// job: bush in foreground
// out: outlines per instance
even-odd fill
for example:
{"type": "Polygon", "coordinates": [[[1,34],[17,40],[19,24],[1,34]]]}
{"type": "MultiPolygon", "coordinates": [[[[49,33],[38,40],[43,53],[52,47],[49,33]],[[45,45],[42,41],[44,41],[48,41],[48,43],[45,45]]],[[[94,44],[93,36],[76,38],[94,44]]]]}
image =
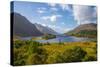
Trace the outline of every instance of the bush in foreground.
{"type": "Polygon", "coordinates": [[[97,60],[96,57],[96,52],[97,54],[96,50],[97,48],[96,49],[96,44],[95,42],[91,43],[93,42],[83,42],[85,43],[80,42],[66,43],[58,45],[60,44],[58,43],[51,43],[48,45],[49,44],[38,43],[40,42],[28,41],[22,41],[18,40],[20,41],[15,41],[14,44],[13,48],[14,50],[14,61],[13,65],[25,65],[40,64],[45,64],[58,63],[73,62],[89,61],[93,61],[97,60]]]}
{"type": "Polygon", "coordinates": [[[85,57],[86,53],[81,47],[74,47],[71,49],[67,49],[62,53],[55,53],[55,55],[50,55],[52,56],[48,57],[48,61],[47,59],[48,63],[59,63],[72,62],[81,62],[84,57],[85,57]]]}

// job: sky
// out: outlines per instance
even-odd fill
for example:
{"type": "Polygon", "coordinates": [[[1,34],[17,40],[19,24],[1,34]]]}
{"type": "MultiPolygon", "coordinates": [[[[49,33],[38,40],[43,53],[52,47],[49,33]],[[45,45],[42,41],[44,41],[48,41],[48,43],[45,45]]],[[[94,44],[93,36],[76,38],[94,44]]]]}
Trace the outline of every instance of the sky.
{"type": "Polygon", "coordinates": [[[16,1],[14,1],[12,6],[12,3],[11,6],[11,12],[15,12],[20,14],[26,17],[30,22],[34,24],[35,23],[42,24],[40,25],[46,26],[51,28],[57,32],[60,33],[64,33],[69,31],[73,29],[79,25],[82,24],[92,23],[96,23],[97,21],[97,8],[94,6],[78,5],[64,4],[50,3],[46,3],[32,2],[16,1]]]}

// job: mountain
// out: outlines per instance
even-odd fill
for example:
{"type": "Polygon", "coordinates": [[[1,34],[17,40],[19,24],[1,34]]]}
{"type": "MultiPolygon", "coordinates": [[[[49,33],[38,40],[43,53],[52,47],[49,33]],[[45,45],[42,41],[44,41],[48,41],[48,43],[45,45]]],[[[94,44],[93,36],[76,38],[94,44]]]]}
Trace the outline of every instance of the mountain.
{"type": "Polygon", "coordinates": [[[30,36],[40,36],[44,34],[42,33],[38,30],[34,24],[30,23],[30,21],[26,18],[20,14],[18,13],[11,13],[11,17],[12,21],[11,21],[13,24],[13,32],[14,36],[23,36],[21,37],[30,36]]]}
{"type": "Polygon", "coordinates": [[[86,24],[80,25],[73,30],[76,32],[78,32],[82,30],[97,30],[97,24],[93,23],[88,23],[90,24],[86,24]]]}
{"type": "Polygon", "coordinates": [[[80,25],[74,29],[64,34],[76,36],[89,37],[96,37],[97,35],[97,24],[93,23],[87,23],[89,24],[84,24],[80,25]]]}
{"type": "Polygon", "coordinates": [[[34,23],[36,24],[34,24],[38,30],[44,34],[52,34],[54,35],[59,34],[50,28],[46,26],[42,26],[41,24],[34,23]]]}

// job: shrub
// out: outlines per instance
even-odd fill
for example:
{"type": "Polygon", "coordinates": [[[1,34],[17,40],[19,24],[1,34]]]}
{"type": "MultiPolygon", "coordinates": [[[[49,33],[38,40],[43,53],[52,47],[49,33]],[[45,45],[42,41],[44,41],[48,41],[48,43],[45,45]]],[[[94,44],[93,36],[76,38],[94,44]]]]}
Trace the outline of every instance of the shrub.
{"type": "Polygon", "coordinates": [[[85,57],[86,53],[81,47],[73,47],[73,49],[67,49],[62,53],[57,52],[59,53],[55,53],[49,56],[47,60],[48,63],[59,63],[72,62],[76,62],[83,61],[81,60],[85,57]]]}
{"type": "Polygon", "coordinates": [[[13,65],[24,65],[31,64],[29,65],[34,64],[40,64],[53,63],[57,63],[72,62],[87,61],[92,61],[97,60],[96,53],[97,55],[97,48],[96,43],[88,42],[80,42],[76,43],[78,42],[65,43],[61,43],[61,45],[58,44],[60,43],[46,43],[44,44],[30,40],[29,41],[25,41],[17,40],[18,41],[14,41],[14,45],[13,48],[14,52],[13,55],[14,53],[13,58],[14,62],[13,65]],[[87,48],[91,49],[89,50],[85,49],[87,48]],[[42,45],[44,46],[41,46],[42,45]]]}
{"type": "Polygon", "coordinates": [[[64,51],[64,52],[60,58],[64,61],[62,62],[77,62],[82,61],[82,58],[84,58],[86,54],[86,52],[80,47],[73,47],[73,49],[71,49],[64,51]]]}
{"type": "Polygon", "coordinates": [[[87,56],[82,60],[85,61],[96,61],[98,59],[96,57],[92,56],[87,56]]]}
{"type": "Polygon", "coordinates": [[[59,55],[60,57],[60,53],[59,52],[55,53],[57,52],[53,53],[53,54],[48,56],[46,62],[47,63],[49,64],[61,62],[62,61],[58,61],[60,60],[59,55]]]}
{"type": "Polygon", "coordinates": [[[45,63],[47,56],[47,55],[46,51],[42,48],[37,48],[37,52],[34,53],[30,55],[29,56],[27,60],[27,63],[30,64],[41,64],[45,63]]]}

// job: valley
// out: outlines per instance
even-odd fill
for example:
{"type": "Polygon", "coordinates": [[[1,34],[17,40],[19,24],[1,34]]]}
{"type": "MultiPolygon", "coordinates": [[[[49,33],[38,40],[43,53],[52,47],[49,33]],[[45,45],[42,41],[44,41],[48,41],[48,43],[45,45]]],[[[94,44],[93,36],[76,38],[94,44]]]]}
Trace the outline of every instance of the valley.
{"type": "Polygon", "coordinates": [[[40,24],[35,23],[33,24],[26,18],[20,14],[16,13],[12,13],[11,15],[15,20],[13,22],[13,40],[12,38],[13,44],[12,43],[13,49],[13,55],[14,53],[13,65],[22,65],[39,64],[45,64],[60,63],[77,62],[92,61],[96,61],[97,59],[97,28],[97,24],[92,23],[80,25],[75,28],[74,29],[61,34],[60,34],[51,28],[44,26],[40,24]]]}

